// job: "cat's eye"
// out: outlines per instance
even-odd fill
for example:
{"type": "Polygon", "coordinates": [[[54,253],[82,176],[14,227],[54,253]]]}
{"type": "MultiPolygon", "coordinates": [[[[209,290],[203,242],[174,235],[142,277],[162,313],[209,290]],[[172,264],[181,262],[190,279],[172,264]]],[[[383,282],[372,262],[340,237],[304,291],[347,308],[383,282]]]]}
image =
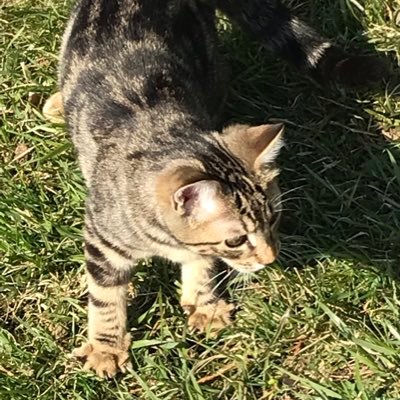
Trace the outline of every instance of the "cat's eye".
{"type": "Polygon", "coordinates": [[[243,236],[238,236],[234,238],[225,240],[225,243],[227,247],[234,248],[238,247],[242,245],[247,242],[247,235],[241,235],[243,236]]]}

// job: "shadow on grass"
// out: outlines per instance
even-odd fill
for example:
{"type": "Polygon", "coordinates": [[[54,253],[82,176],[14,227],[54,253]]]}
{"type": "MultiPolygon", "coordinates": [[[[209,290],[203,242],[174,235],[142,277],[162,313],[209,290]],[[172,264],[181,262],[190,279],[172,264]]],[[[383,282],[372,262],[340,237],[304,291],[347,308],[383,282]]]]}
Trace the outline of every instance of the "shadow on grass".
{"type": "MultiPolygon", "coordinates": [[[[237,30],[222,32],[222,50],[231,70],[231,88],[226,107],[224,121],[257,124],[269,121],[284,121],[286,125],[286,146],[280,158],[282,190],[285,194],[282,224],[282,248],[281,263],[283,267],[302,267],[326,259],[350,260],[357,268],[373,267],[393,277],[400,278],[400,271],[395,270],[400,261],[400,167],[395,160],[400,160],[400,150],[388,137],[390,133],[399,134],[395,127],[395,111],[390,99],[400,95],[400,88],[395,81],[377,83],[374,89],[357,92],[332,85],[322,87],[300,72],[295,70],[237,30]]],[[[146,325],[153,326],[160,318],[157,300],[160,290],[166,294],[177,312],[182,316],[174,286],[167,283],[179,279],[179,268],[156,262],[150,275],[141,267],[135,278],[139,292],[129,306],[129,326],[144,327],[134,332],[134,340],[142,339],[146,325]]],[[[308,20],[314,21],[314,27],[327,37],[340,37],[336,42],[346,49],[350,43],[354,53],[375,55],[382,58],[362,35],[363,29],[353,16],[343,14],[340,4],[319,6],[313,0],[308,20]],[[318,26],[319,20],[324,26],[318,26]]],[[[387,64],[394,64],[394,60],[388,58],[387,64]]]]}
{"type": "MultiPolygon", "coordinates": [[[[325,259],[333,258],[351,260],[356,267],[373,267],[399,279],[400,243],[400,150],[392,138],[399,135],[399,121],[393,100],[400,95],[399,81],[380,82],[372,89],[357,92],[334,86],[326,87],[320,86],[307,77],[291,68],[236,30],[223,34],[222,47],[232,70],[232,88],[227,104],[225,120],[229,122],[245,122],[256,124],[268,121],[283,121],[286,125],[286,146],[280,158],[280,164],[282,168],[281,187],[285,193],[282,227],[282,266],[301,266],[325,259]]],[[[337,44],[358,49],[356,54],[369,54],[384,58],[382,53],[377,53],[363,35],[363,28],[341,3],[325,4],[314,0],[309,7],[309,18],[303,19],[314,21],[313,26],[328,38],[336,37],[337,44]]],[[[388,58],[387,63],[394,65],[394,61],[388,58]]]]}

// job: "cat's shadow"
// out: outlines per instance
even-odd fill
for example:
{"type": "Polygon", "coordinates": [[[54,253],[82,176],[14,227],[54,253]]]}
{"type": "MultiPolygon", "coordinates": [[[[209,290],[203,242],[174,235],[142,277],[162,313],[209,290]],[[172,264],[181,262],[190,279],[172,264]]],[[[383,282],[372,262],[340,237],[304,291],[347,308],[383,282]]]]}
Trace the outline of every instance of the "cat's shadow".
{"type": "MultiPolygon", "coordinates": [[[[231,87],[224,118],[225,122],[244,122],[256,124],[272,121],[283,121],[286,125],[286,147],[282,152],[279,162],[282,169],[280,185],[284,193],[283,199],[282,242],[281,262],[285,267],[310,265],[318,260],[329,258],[351,261],[356,266],[371,266],[396,278],[400,277],[396,267],[400,261],[400,168],[396,160],[400,160],[400,152],[395,142],[400,139],[400,130],[394,126],[395,113],[387,97],[397,97],[400,93],[399,79],[392,75],[390,82],[378,82],[373,89],[356,92],[332,85],[323,87],[289,66],[234,29],[222,31],[222,49],[229,62],[232,73],[231,87]]],[[[358,48],[358,53],[366,53],[385,59],[383,52],[378,54],[363,36],[363,29],[353,16],[343,14],[340,4],[329,6],[329,12],[338,16],[337,20],[325,21],[322,15],[327,12],[328,6],[314,0],[314,7],[309,5],[314,27],[327,37],[323,28],[342,29],[346,33],[335,42],[345,47],[346,43],[358,48]],[[325,27],[315,26],[317,21],[322,21],[325,27]]],[[[395,68],[395,60],[386,56],[387,63],[395,68]]]]}

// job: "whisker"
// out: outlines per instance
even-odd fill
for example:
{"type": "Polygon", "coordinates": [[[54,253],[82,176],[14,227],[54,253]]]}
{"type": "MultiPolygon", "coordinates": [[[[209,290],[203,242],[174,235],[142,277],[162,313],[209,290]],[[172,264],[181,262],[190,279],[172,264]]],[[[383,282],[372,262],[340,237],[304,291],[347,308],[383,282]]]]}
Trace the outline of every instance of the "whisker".
{"type": "Polygon", "coordinates": [[[272,200],[275,206],[280,206],[280,205],[285,203],[289,201],[298,200],[304,200],[307,198],[305,197],[291,197],[289,198],[279,199],[278,201],[272,200]]]}
{"type": "Polygon", "coordinates": [[[290,247],[285,245],[289,245],[289,242],[286,242],[286,240],[282,238],[281,243],[283,250],[290,251],[303,251],[309,249],[314,250],[318,250],[318,248],[313,245],[309,243],[303,242],[294,243],[293,241],[290,241],[290,247]],[[292,249],[295,248],[294,250],[292,249]]]}
{"type": "Polygon", "coordinates": [[[305,185],[300,185],[302,186],[298,186],[294,188],[292,188],[278,194],[279,195],[274,196],[274,200],[276,198],[283,198],[281,197],[288,195],[286,194],[294,192],[300,189],[305,187],[305,185]]]}
{"type": "MultiPolygon", "coordinates": [[[[213,287],[212,291],[215,292],[216,292],[216,291],[221,284],[227,279],[228,279],[233,272],[233,270],[230,270],[222,280],[221,278],[221,280],[217,285],[213,287]]],[[[225,291],[226,289],[220,294],[221,296],[225,291]]]]}
{"type": "Polygon", "coordinates": [[[254,277],[258,276],[255,274],[248,273],[246,274],[238,274],[234,279],[231,286],[230,285],[229,289],[236,294],[240,292],[240,296],[236,298],[240,301],[243,297],[245,292],[250,285],[253,281],[254,277]]]}
{"type": "Polygon", "coordinates": [[[239,291],[240,293],[240,301],[243,302],[243,299],[246,294],[246,291],[249,290],[250,287],[254,281],[255,280],[260,280],[259,275],[258,275],[254,273],[248,273],[243,276],[243,284],[239,291]]]}
{"type": "Polygon", "coordinates": [[[227,290],[234,291],[235,291],[237,287],[240,283],[239,279],[238,279],[240,275],[233,269],[231,269],[229,276],[230,278],[233,274],[233,279],[229,282],[224,290],[221,294],[221,295],[225,293],[227,290]],[[237,274],[236,276],[234,275],[237,274]]]}
{"type": "Polygon", "coordinates": [[[279,253],[280,256],[289,256],[293,255],[294,256],[298,256],[298,253],[294,251],[282,249],[279,253]]]}
{"type": "Polygon", "coordinates": [[[296,209],[294,208],[281,208],[280,207],[279,212],[290,211],[296,211],[296,209]]]}
{"type": "Polygon", "coordinates": [[[212,281],[216,279],[223,274],[227,272],[224,270],[215,275],[204,283],[198,290],[197,292],[199,292],[206,288],[212,281]]]}

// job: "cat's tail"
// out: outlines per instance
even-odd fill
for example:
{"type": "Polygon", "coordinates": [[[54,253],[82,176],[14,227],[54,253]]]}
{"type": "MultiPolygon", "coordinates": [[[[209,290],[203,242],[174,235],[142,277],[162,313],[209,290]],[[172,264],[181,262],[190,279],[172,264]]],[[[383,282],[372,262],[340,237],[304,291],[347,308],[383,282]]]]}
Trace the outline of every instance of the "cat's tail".
{"type": "Polygon", "coordinates": [[[289,10],[277,0],[219,0],[219,7],[222,11],[253,37],[264,45],[300,69],[305,70],[318,81],[325,82],[335,81],[341,84],[352,87],[368,85],[380,81],[389,74],[388,65],[380,58],[373,56],[354,55],[348,54],[328,40],[322,37],[309,26],[291,14],[289,10]]]}
{"type": "Polygon", "coordinates": [[[49,97],[46,101],[43,107],[42,113],[46,119],[53,123],[64,123],[64,111],[62,99],[61,92],[57,92],[49,97]]]}

